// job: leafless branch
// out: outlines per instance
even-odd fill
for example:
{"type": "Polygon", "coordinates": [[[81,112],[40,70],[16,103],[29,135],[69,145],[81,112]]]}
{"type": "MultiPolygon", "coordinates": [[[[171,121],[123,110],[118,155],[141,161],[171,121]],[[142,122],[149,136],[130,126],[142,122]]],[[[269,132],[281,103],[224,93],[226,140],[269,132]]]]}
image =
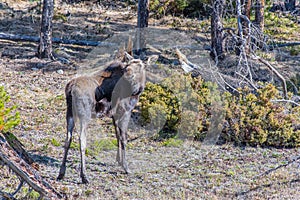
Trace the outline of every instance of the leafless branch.
{"type": "Polygon", "coordinates": [[[254,59],[259,61],[264,64],[273,72],[274,72],[277,77],[281,80],[283,89],[284,98],[286,99],[288,98],[287,93],[287,86],[285,78],[267,61],[264,59],[256,55],[252,57],[254,59]]]}
{"type": "Polygon", "coordinates": [[[240,76],[245,80],[256,90],[259,89],[252,83],[254,82],[250,80],[245,76],[238,72],[235,73],[240,76]]]}
{"type": "Polygon", "coordinates": [[[253,179],[256,179],[269,174],[274,171],[275,171],[283,167],[285,167],[299,160],[300,160],[300,156],[299,156],[295,158],[290,161],[289,161],[284,164],[280,165],[275,168],[273,168],[262,173],[254,177],[253,179]]]}
{"type": "Polygon", "coordinates": [[[289,103],[293,104],[297,106],[300,106],[300,104],[296,103],[295,101],[284,99],[278,99],[274,100],[271,100],[271,102],[282,102],[289,103]]]}
{"type": "Polygon", "coordinates": [[[26,182],[29,186],[39,193],[41,197],[45,196],[51,198],[55,198],[57,199],[62,198],[62,195],[53,188],[50,185],[50,184],[45,181],[32,166],[25,162],[9,145],[4,138],[5,137],[0,137],[0,161],[1,161],[11,169],[21,179],[21,183],[18,187],[18,188],[15,193],[22,187],[22,180],[26,182]]]}

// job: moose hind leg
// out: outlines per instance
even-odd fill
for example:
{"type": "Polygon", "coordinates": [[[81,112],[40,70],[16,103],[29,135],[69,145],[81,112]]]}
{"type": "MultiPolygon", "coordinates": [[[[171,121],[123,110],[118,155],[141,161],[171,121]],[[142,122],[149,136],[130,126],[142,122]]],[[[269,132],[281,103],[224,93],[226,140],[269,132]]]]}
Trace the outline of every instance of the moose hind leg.
{"type": "Polygon", "coordinates": [[[86,184],[89,183],[88,176],[87,178],[86,172],[85,159],[86,143],[86,133],[87,123],[85,122],[81,122],[80,139],[80,148],[81,164],[81,169],[80,174],[82,181],[82,183],[86,184]]]}
{"type": "Polygon", "coordinates": [[[59,180],[63,179],[63,178],[65,174],[66,169],[66,165],[67,157],[70,146],[72,140],[72,136],[73,130],[75,125],[73,117],[70,113],[67,113],[67,136],[65,142],[64,151],[64,155],[60,169],[59,174],[57,178],[59,180]]]}

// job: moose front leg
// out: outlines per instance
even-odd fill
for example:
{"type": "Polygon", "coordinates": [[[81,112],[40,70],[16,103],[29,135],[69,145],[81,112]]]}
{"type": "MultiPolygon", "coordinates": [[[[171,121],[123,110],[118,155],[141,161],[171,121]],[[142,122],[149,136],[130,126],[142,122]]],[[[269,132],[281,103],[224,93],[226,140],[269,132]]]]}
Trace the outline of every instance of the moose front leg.
{"type": "Polygon", "coordinates": [[[121,135],[121,139],[120,137],[121,141],[120,143],[121,147],[121,164],[126,173],[128,174],[130,173],[127,163],[126,157],[126,153],[127,137],[127,132],[125,130],[121,130],[120,128],[121,135]]]}
{"type": "Polygon", "coordinates": [[[116,161],[121,165],[122,162],[120,157],[122,149],[121,151],[121,143],[120,134],[120,130],[116,125],[115,120],[113,119],[115,130],[115,132],[117,140],[118,147],[117,152],[116,161]]]}
{"type": "Polygon", "coordinates": [[[117,161],[122,167],[125,171],[126,173],[130,173],[127,163],[126,156],[127,135],[127,128],[128,124],[130,117],[130,112],[129,115],[124,114],[121,118],[122,119],[117,119],[117,120],[113,118],[116,134],[118,146],[117,155],[116,159],[117,161]],[[128,117],[129,119],[127,119],[128,117]]]}
{"type": "Polygon", "coordinates": [[[113,121],[115,128],[118,145],[117,158],[117,162],[122,166],[126,173],[130,172],[128,168],[126,157],[127,134],[128,126],[131,116],[131,112],[136,104],[138,99],[138,95],[136,96],[132,96],[125,98],[122,99],[118,98],[113,98],[112,101],[113,108],[112,111],[113,117],[113,121]]]}

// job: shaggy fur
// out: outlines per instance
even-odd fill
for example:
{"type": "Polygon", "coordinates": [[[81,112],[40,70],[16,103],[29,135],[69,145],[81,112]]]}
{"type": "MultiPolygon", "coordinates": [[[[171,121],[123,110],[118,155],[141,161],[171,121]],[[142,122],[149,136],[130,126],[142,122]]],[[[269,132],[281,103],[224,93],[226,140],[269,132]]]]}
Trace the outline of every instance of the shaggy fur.
{"type": "Polygon", "coordinates": [[[88,183],[88,178],[86,174],[85,157],[87,126],[92,117],[112,116],[118,143],[117,160],[127,174],[129,171],[127,164],[125,151],[127,142],[127,131],[128,125],[132,111],[138,101],[140,95],[144,89],[146,80],[145,73],[145,67],[141,60],[137,59],[133,59],[126,64],[119,62],[115,62],[109,65],[106,69],[91,76],[83,76],[72,79],[66,86],[65,92],[67,105],[67,111],[66,115],[67,125],[67,135],[65,143],[65,151],[59,174],[58,179],[63,179],[66,169],[66,163],[68,152],[72,139],[72,134],[77,118],[80,124],[80,142],[81,170],[80,174],[83,183],[88,183]]]}

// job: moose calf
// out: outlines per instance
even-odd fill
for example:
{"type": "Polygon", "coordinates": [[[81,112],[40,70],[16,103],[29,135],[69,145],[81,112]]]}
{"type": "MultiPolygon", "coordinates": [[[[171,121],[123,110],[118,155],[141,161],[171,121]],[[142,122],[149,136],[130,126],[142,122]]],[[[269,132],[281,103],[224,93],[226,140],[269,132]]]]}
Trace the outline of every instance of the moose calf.
{"type": "Polygon", "coordinates": [[[64,155],[57,180],[63,179],[66,169],[66,163],[68,152],[72,139],[72,135],[75,124],[75,121],[79,120],[80,126],[80,145],[81,167],[80,175],[83,183],[89,183],[88,178],[86,174],[85,159],[86,140],[87,130],[87,126],[92,117],[112,116],[114,126],[118,144],[117,157],[118,163],[122,166],[126,173],[130,173],[126,161],[126,154],[125,152],[127,140],[127,133],[128,125],[132,111],[138,101],[140,94],[144,90],[146,78],[145,75],[145,66],[140,59],[133,59],[132,56],[127,63],[121,62],[113,62],[104,70],[96,73],[90,76],[83,76],[72,79],[66,86],[65,91],[67,106],[66,120],[67,122],[67,135],[65,143],[65,148],[64,155]]]}

